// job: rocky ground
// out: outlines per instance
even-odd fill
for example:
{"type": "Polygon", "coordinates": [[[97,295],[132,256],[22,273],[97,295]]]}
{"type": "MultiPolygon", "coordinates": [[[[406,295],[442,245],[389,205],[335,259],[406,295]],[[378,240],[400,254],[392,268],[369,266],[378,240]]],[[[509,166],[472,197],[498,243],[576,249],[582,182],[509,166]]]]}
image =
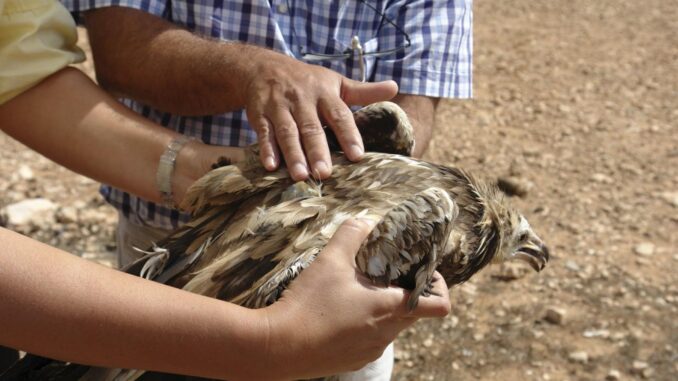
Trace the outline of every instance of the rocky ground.
{"type": "MultiPolygon", "coordinates": [[[[432,161],[463,166],[494,179],[501,179],[524,196],[513,199],[552,248],[553,259],[545,271],[536,275],[517,265],[491,268],[452,292],[453,313],[445,319],[423,321],[403,333],[397,343],[395,380],[674,380],[678,375],[678,207],[678,113],[678,7],[666,0],[648,0],[643,2],[518,0],[511,2],[478,1],[475,5],[475,100],[462,102],[443,101],[437,116],[437,135],[427,157],[432,161]]],[[[13,225],[16,230],[110,266],[115,213],[101,201],[96,184],[55,165],[0,134],[0,208],[26,199],[43,198],[41,217],[13,225]]]]}

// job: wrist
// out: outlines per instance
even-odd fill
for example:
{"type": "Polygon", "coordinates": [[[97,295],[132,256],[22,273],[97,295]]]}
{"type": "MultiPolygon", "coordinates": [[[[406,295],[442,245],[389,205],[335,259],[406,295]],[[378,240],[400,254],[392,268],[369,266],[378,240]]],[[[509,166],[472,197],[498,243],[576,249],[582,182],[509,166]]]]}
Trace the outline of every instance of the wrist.
{"type": "Polygon", "coordinates": [[[167,145],[159,160],[156,175],[156,185],[163,204],[167,207],[174,207],[174,182],[176,161],[179,154],[186,144],[188,144],[193,138],[188,136],[180,135],[180,136],[173,138],[167,145]]]}
{"type": "Polygon", "coordinates": [[[280,311],[281,303],[280,302],[264,308],[253,310],[258,316],[261,328],[255,337],[256,342],[255,346],[263,358],[267,359],[267,368],[262,370],[263,374],[261,375],[263,379],[279,379],[283,380],[300,378],[299,368],[304,364],[294,359],[306,358],[303,356],[296,356],[299,352],[295,344],[298,337],[295,336],[296,328],[285,323],[290,315],[288,311],[280,311]]]}

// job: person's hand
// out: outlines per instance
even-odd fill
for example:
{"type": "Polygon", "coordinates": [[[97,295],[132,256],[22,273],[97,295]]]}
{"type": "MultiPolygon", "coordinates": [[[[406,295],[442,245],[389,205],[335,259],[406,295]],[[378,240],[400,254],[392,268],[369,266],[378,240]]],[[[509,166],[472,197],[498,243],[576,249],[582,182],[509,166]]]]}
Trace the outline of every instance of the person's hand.
{"type": "Polygon", "coordinates": [[[286,56],[268,51],[263,51],[252,57],[253,64],[245,91],[247,116],[250,124],[257,133],[260,146],[261,161],[266,169],[275,170],[280,163],[280,150],[292,178],[297,181],[305,179],[310,175],[323,179],[331,174],[331,161],[328,145],[322,127],[325,123],[335,132],[339,143],[349,160],[358,161],[364,153],[363,143],[354,121],[349,105],[365,105],[393,98],[397,93],[397,84],[392,81],[373,83],[363,83],[349,79],[321,66],[307,64],[286,56]]]}
{"type": "Polygon", "coordinates": [[[372,227],[361,220],[349,220],[343,224],[309,268],[303,271],[276,303],[262,310],[267,313],[269,330],[266,343],[260,351],[272,374],[267,374],[264,379],[310,378],[335,374],[358,369],[380,357],[387,345],[395,339],[399,332],[412,324],[420,317],[442,317],[450,312],[449,294],[442,276],[437,273],[433,292],[441,296],[420,297],[418,307],[410,313],[407,309],[407,291],[394,287],[385,288],[372,285],[371,281],[356,271],[355,255],[372,227]]]}

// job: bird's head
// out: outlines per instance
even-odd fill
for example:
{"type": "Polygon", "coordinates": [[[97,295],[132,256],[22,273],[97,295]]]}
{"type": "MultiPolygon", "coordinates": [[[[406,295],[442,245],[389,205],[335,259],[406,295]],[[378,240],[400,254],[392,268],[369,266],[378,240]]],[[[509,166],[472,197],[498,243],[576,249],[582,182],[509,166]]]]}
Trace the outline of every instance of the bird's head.
{"type": "Polygon", "coordinates": [[[446,249],[455,254],[446,256],[437,268],[449,285],[453,285],[466,281],[475,273],[490,263],[501,263],[508,260],[518,259],[526,261],[535,271],[542,271],[549,259],[549,251],[524,217],[510,205],[499,189],[476,179],[466,172],[458,171],[467,178],[469,192],[458,192],[454,197],[461,210],[456,222],[456,226],[450,235],[446,249]]]}
{"type": "Polygon", "coordinates": [[[540,238],[533,230],[526,218],[514,210],[507,210],[508,218],[503,219],[503,224],[499,228],[503,232],[499,250],[493,261],[500,262],[516,259],[527,262],[536,272],[541,271],[545,266],[549,259],[549,250],[540,238]]]}

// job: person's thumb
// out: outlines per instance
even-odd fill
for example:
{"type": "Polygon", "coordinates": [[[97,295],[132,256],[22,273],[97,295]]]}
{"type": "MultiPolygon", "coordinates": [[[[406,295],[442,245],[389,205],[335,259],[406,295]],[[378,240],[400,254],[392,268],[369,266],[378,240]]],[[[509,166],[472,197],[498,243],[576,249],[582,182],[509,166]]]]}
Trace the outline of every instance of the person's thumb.
{"type": "MultiPolygon", "coordinates": [[[[443,317],[449,314],[451,310],[451,306],[449,297],[449,293],[447,285],[441,274],[436,271],[433,277],[430,296],[420,296],[416,307],[410,312],[405,304],[404,307],[406,311],[406,315],[419,318],[426,317],[443,317]]],[[[410,294],[407,291],[408,299],[410,294]]]]}
{"type": "Polygon", "coordinates": [[[364,83],[346,78],[342,78],[341,93],[342,100],[349,105],[368,105],[377,102],[390,100],[398,94],[398,85],[393,80],[371,83],[364,83]]]}
{"type": "MultiPolygon", "coordinates": [[[[351,263],[355,268],[355,257],[362,244],[377,223],[369,219],[364,219],[348,218],[337,230],[328,243],[325,249],[330,252],[338,254],[350,259],[351,263]]],[[[319,256],[320,259],[327,256],[319,256]]]]}

